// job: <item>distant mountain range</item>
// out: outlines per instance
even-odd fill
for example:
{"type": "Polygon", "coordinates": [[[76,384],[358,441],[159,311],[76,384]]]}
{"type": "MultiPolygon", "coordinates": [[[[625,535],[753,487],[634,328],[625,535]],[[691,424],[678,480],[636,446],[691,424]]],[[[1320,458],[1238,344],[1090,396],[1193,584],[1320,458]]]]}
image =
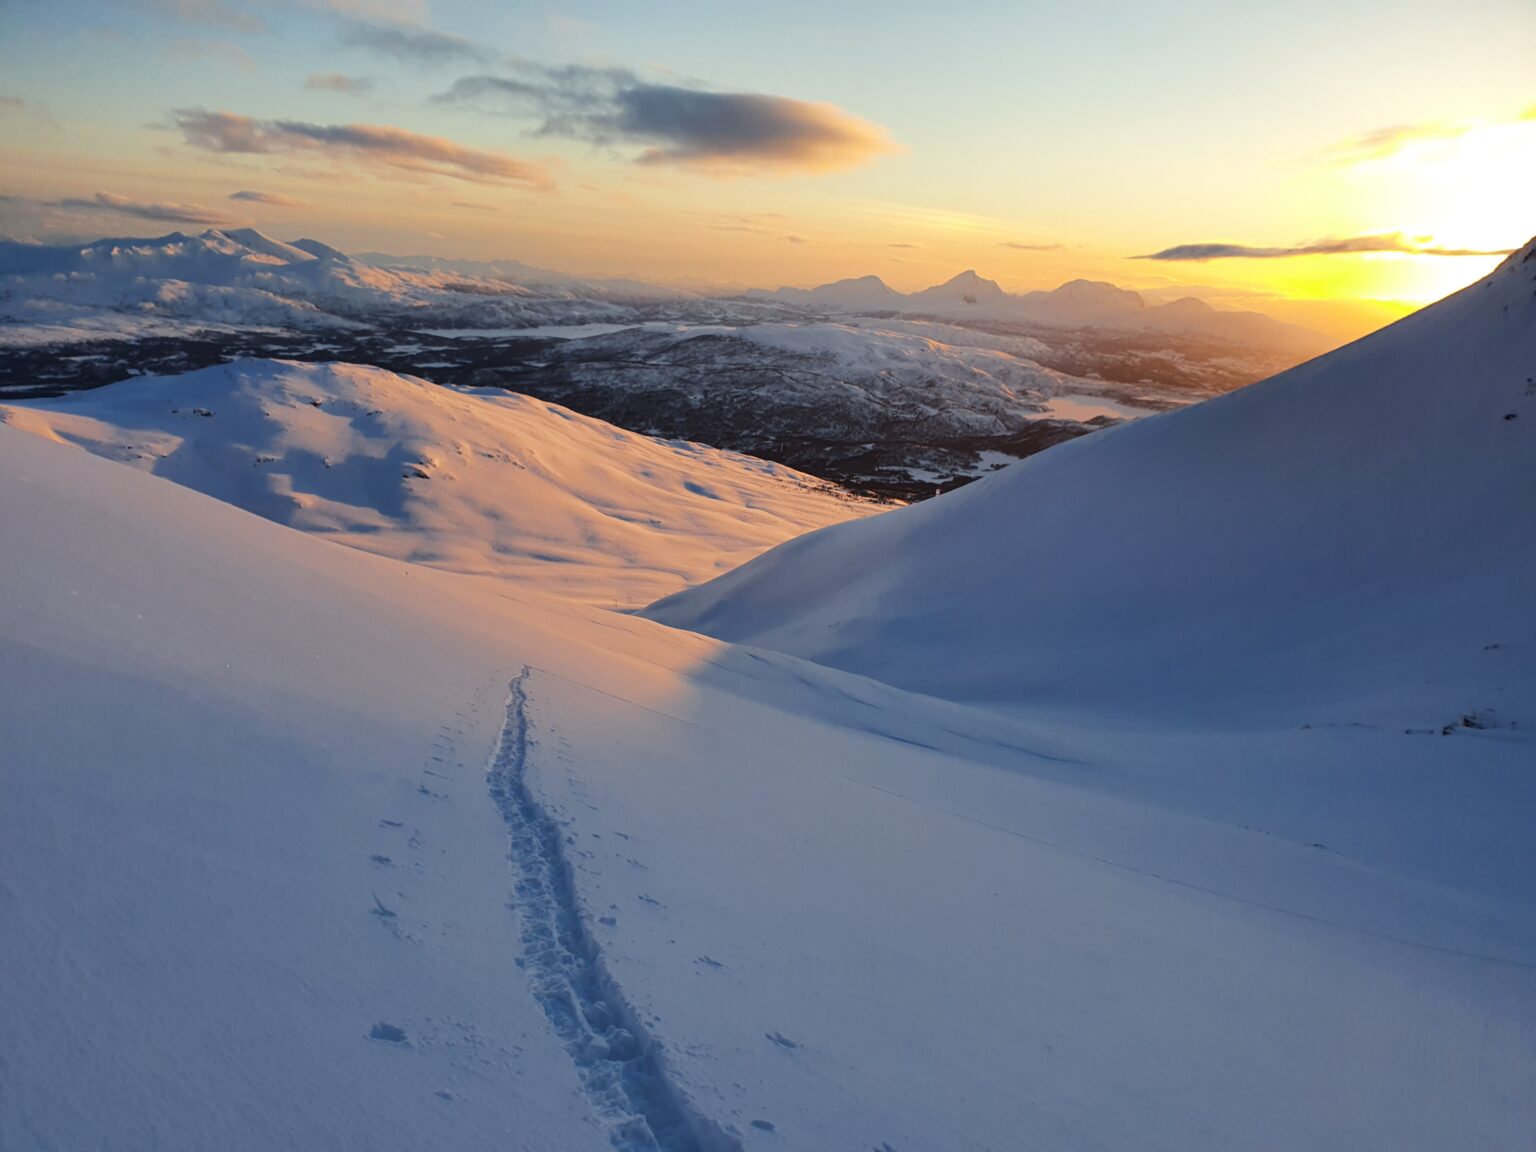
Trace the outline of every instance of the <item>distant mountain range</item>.
{"type": "Polygon", "coordinates": [[[150,238],[106,238],[83,245],[36,245],[0,239],[0,324],[42,325],[63,341],[72,329],[140,334],[154,322],[303,328],[356,326],[514,327],[654,319],[656,309],[686,310],[690,319],[771,320],[783,309],[816,315],[900,315],[962,323],[1152,333],[1217,340],[1298,359],[1324,352],[1332,343],[1319,333],[1254,312],[1218,310],[1192,297],[1150,306],[1138,293],[1103,282],[1075,280],[1051,291],[1012,294],[971,270],[942,284],[905,295],[872,275],[806,288],[753,289],[734,297],[712,296],[634,279],[580,277],[511,260],[478,261],[369,252],[352,256],[315,239],[277,240],[254,229],[210,229],[196,236],[177,232],[150,238]]]}
{"type": "Polygon", "coordinates": [[[1326,350],[1332,343],[1320,333],[1276,320],[1259,312],[1218,310],[1192,296],[1150,306],[1139,293],[1105,282],[1076,279],[1053,290],[1012,294],[970,269],[941,284],[905,295],[874,275],[842,280],[809,289],[783,287],[772,290],[750,290],[743,298],[814,311],[857,313],[885,312],[908,313],[950,320],[987,320],[1059,327],[1164,332],[1224,340],[1250,347],[1311,356],[1326,350]]]}

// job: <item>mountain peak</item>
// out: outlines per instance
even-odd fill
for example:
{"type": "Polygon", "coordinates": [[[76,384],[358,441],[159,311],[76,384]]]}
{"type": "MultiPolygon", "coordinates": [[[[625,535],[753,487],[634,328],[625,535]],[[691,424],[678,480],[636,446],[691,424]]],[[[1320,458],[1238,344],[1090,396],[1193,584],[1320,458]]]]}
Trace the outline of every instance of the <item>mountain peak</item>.
{"type": "Polygon", "coordinates": [[[915,298],[922,300],[944,299],[948,300],[961,299],[968,303],[977,303],[984,299],[991,301],[1002,301],[1007,295],[996,282],[982,277],[973,269],[968,269],[941,284],[929,288],[915,294],[915,298]]]}

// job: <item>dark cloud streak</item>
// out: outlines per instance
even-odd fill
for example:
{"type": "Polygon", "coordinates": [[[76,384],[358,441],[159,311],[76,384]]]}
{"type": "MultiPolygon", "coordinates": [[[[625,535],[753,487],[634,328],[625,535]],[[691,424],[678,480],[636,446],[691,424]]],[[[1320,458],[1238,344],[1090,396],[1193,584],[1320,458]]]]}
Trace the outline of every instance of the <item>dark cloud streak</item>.
{"type": "Polygon", "coordinates": [[[513,61],[514,76],[478,75],[461,78],[435,100],[440,103],[467,105],[539,121],[538,134],[588,141],[597,146],[640,146],[635,163],[696,167],[722,174],[745,172],[822,171],[853,166],[896,149],[883,129],[832,105],[763,94],[718,92],[672,84],[651,84],[626,69],[577,66],[550,67],[526,61],[513,61]]]}
{"type": "Polygon", "coordinates": [[[347,19],[342,22],[339,37],[344,46],[366,50],[401,63],[431,67],[458,64],[487,64],[495,60],[495,54],[467,39],[418,25],[404,24],[388,24],[356,19],[347,19]]]}
{"type": "Polygon", "coordinates": [[[1513,249],[1479,249],[1442,247],[1415,242],[1397,233],[1347,238],[1332,238],[1286,247],[1259,247],[1225,243],[1200,243],[1180,245],[1132,258],[1163,261],[1204,261],[1220,259],[1278,259],[1308,256],[1389,252],[1440,257],[1479,257],[1508,255],[1513,249]]]}
{"type": "Polygon", "coordinates": [[[109,192],[100,191],[89,197],[67,197],[54,200],[48,200],[19,196],[3,196],[0,200],[39,208],[96,214],[114,214],[155,222],[223,226],[238,222],[226,214],[197,204],[139,201],[109,192]]]}
{"type": "Polygon", "coordinates": [[[278,193],[271,193],[253,190],[240,190],[229,195],[228,199],[241,202],[258,203],[271,206],[286,207],[309,207],[304,201],[278,193]]]}
{"type": "Polygon", "coordinates": [[[221,111],[182,109],[173,113],[173,122],[189,146],[204,151],[233,154],[318,153],[360,167],[388,172],[438,176],[471,182],[517,185],[546,190],[554,185],[545,167],[503,153],[474,149],[440,137],[426,136],[390,126],[362,124],[333,125],[283,120],[261,120],[221,111]]]}

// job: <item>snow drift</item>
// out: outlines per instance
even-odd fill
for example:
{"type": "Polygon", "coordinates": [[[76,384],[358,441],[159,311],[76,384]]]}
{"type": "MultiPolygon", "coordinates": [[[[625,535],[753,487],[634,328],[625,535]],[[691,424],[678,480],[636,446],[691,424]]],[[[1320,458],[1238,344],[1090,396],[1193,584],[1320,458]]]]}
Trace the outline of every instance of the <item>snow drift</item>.
{"type": "Polygon", "coordinates": [[[927,693],[964,700],[1229,715],[1237,702],[1288,721],[1377,721],[1410,728],[1536,722],[1536,427],[1536,249],[1533,244],[1475,285],[1360,342],[1240,392],[1053,448],[945,498],[795,540],[724,578],[656,604],[649,614],[662,622],[794,654],[927,693]]]}

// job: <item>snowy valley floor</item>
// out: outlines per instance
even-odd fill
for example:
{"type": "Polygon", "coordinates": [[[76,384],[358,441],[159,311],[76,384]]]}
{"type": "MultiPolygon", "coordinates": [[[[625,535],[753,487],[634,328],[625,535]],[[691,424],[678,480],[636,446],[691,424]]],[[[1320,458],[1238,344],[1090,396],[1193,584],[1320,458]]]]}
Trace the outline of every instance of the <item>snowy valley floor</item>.
{"type": "Polygon", "coordinates": [[[339,547],[66,446],[0,427],[0,730],[5,733],[0,799],[0,1147],[23,1149],[721,1149],[1520,1149],[1536,1124],[1536,851],[1523,818],[1536,801],[1530,733],[1470,730],[1433,738],[1342,727],[1178,731],[1104,717],[985,712],[619,614],[540,598],[500,579],[440,571],[339,547]],[[1409,782],[1383,812],[1381,776],[1390,770],[1409,782]]]}

